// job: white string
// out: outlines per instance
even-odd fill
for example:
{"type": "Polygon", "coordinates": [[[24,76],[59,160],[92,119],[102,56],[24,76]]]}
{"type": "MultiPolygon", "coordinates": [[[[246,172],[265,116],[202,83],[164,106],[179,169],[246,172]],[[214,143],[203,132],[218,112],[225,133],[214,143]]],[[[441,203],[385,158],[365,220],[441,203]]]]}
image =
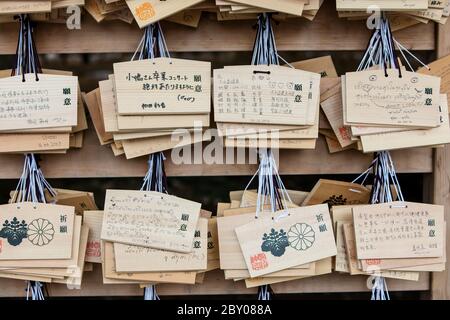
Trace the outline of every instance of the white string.
{"type": "Polygon", "coordinates": [[[390,298],[385,278],[381,276],[375,276],[372,288],[372,291],[371,300],[390,300],[390,298]]]}
{"type": "Polygon", "coordinates": [[[289,66],[290,68],[295,69],[295,67],[285,60],[281,55],[277,54],[278,58],[282,60],[285,64],[289,66]]]}
{"type": "MultiPolygon", "coordinates": [[[[394,41],[398,48],[399,48],[400,52],[405,51],[413,58],[418,62],[424,67],[428,69],[429,70],[431,69],[428,65],[423,62],[415,55],[411,52],[394,38],[393,39],[394,41]]],[[[407,62],[406,56],[405,59],[407,62]]]]}
{"type": "Polygon", "coordinates": [[[263,301],[267,301],[271,300],[271,296],[270,291],[268,285],[264,285],[259,287],[258,298],[258,300],[263,301]]]}
{"type": "Polygon", "coordinates": [[[142,37],[140,42],[133,55],[131,59],[131,61],[134,61],[136,56],[138,52],[140,53],[142,51],[143,43],[144,45],[145,33],[142,37]]]}
{"type": "Polygon", "coordinates": [[[381,69],[385,67],[390,68],[396,66],[395,56],[393,51],[396,46],[398,48],[403,58],[411,70],[414,71],[409,61],[404,53],[405,51],[411,57],[427,69],[431,68],[427,65],[398,41],[393,36],[390,31],[388,19],[383,19],[380,24],[380,28],[373,33],[368,46],[356,71],[366,70],[375,65],[379,65],[381,69]]]}
{"type": "Polygon", "coordinates": [[[149,155],[148,166],[148,170],[144,178],[143,184],[140,190],[143,191],[155,191],[163,193],[163,192],[168,193],[164,186],[164,162],[166,159],[163,153],[162,152],[158,153],[149,155]],[[153,185],[153,181],[156,183],[153,185]],[[155,179],[152,177],[155,176],[155,179]]]}
{"type": "MultiPolygon", "coordinates": [[[[148,166],[148,170],[144,178],[143,184],[140,190],[143,191],[152,191],[163,192],[167,193],[167,190],[165,190],[164,179],[164,162],[166,159],[163,153],[162,152],[158,153],[149,155],[148,166]],[[155,184],[153,185],[153,181],[155,184]],[[155,179],[152,178],[155,177],[155,179]]],[[[144,289],[144,300],[160,300],[160,299],[156,291],[156,285],[152,285],[144,289]]]]}
{"type": "MultiPolygon", "coordinates": [[[[35,154],[26,154],[23,169],[21,176],[12,197],[12,203],[32,202],[33,203],[46,203],[45,190],[47,189],[50,195],[56,195],[56,193],[44,177],[42,172],[39,167],[34,155],[35,154]]],[[[37,281],[27,281],[26,288],[27,293],[26,298],[28,300],[44,300],[45,298],[42,289],[43,285],[37,281]]]]}
{"type": "MultiPolygon", "coordinates": [[[[402,50],[403,49],[409,53],[391,34],[388,19],[382,19],[380,26],[373,34],[368,47],[358,67],[358,71],[366,70],[378,64],[381,69],[384,69],[396,67],[397,63],[395,56],[395,45],[399,48],[402,56],[411,70],[413,69],[410,63],[402,50]]],[[[354,182],[363,177],[363,185],[372,170],[375,176],[372,188],[371,199],[371,203],[378,203],[393,202],[393,197],[391,187],[392,183],[400,201],[404,201],[403,196],[390,153],[387,151],[383,151],[377,153],[369,168],[354,180],[354,182]]],[[[385,278],[381,276],[377,276],[374,280],[371,299],[374,300],[390,300],[385,278]]],[[[410,53],[415,59],[424,65],[419,59],[410,53]]]]}
{"type": "Polygon", "coordinates": [[[152,285],[148,287],[145,287],[144,292],[144,300],[155,301],[160,300],[160,299],[156,291],[156,286],[154,285],[152,285]]]}

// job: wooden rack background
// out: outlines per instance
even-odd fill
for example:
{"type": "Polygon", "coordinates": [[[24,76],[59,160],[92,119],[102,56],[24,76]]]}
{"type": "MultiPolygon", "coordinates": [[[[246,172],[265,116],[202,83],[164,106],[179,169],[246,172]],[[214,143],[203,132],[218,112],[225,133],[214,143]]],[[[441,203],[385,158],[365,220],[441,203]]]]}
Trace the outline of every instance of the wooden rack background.
{"type": "MultiPolygon", "coordinates": [[[[330,0],[321,10],[313,23],[303,19],[292,19],[284,21],[275,27],[276,41],[279,51],[346,51],[365,50],[370,33],[360,21],[349,21],[337,18],[337,14],[330,0]]],[[[36,41],[39,53],[92,53],[133,52],[143,32],[135,25],[130,25],[120,22],[106,22],[98,24],[89,17],[84,17],[81,30],[69,30],[62,24],[42,24],[37,28],[36,41]]],[[[130,160],[114,157],[109,149],[100,145],[94,132],[91,128],[86,135],[83,148],[64,155],[43,155],[42,168],[47,178],[137,177],[146,174],[146,157],[130,160]]],[[[219,22],[203,17],[198,30],[165,22],[163,27],[171,52],[200,52],[251,51],[254,38],[253,21],[229,21],[219,22]]],[[[393,155],[397,170],[401,173],[428,173],[432,179],[425,179],[423,189],[425,201],[446,205],[446,219],[450,221],[450,147],[433,149],[425,148],[395,151],[393,155]]],[[[282,175],[359,173],[366,169],[373,156],[354,151],[329,154],[324,141],[319,138],[316,150],[283,150],[280,155],[280,171],[282,175]]],[[[274,293],[360,292],[368,290],[365,276],[351,276],[334,273],[327,275],[273,285],[274,293]]],[[[395,33],[395,37],[408,49],[435,51],[438,58],[450,54],[450,22],[444,26],[429,23],[417,25],[395,33]]],[[[207,272],[204,283],[193,286],[185,285],[158,285],[158,294],[163,295],[199,295],[254,294],[256,290],[246,289],[242,282],[225,281],[222,271],[207,272]]],[[[50,296],[139,296],[144,292],[135,285],[102,285],[100,266],[96,265],[93,272],[86,272],[81,290],[70,290],[64,285],[53,284],[49,286],[50,296]]],[[[447,271],[440,273],[422,273],[419,282],[388,280],[388,288],[392,291],[428,291],[432,299],[450,299],[450,267],[447,261],[447,271]]],[[[175,165],[168,160],[167,169],[168,176],[195,176],[252,175],[256,169],[255,165],[223,165],[219,164],[175,165]]],[[[15,179],[19,177],[23,163],[21,155],[0,155],[0,179],[15,179]]],[[[0,55],[15,53],[17,42],[17,24],[7,24],[0,27],[0,55]]],[[[0,279],[0,297],[19,297],[25,294],[23,281],[0,279]]],[[[450,256],[450,245],[447,245],[447,256],[450,256]]]]}

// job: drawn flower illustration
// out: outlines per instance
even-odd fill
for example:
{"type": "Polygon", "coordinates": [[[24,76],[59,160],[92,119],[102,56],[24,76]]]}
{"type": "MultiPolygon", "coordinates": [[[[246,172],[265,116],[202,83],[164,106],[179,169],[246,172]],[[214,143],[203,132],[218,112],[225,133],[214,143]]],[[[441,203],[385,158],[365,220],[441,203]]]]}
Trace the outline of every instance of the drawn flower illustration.
{"type": "Polygon", "coordinates": [[[344,198],[343,195],[338,195],[340,196],[334,195],[331,196],[331,197],[323,202],[323,204],[328,204],[329,208],[336,205],[345,205],[347,202],[347,198],[344,198]]]}
{"type": "Polygon", "coordinates": [[[48,244],[53,239],[55,232],[53,224],[49,220],[40,218],[34,220],[29,224],[28,229],[28,240],[33,244],[39,246],[43,246],[48,244]]]}
{"type": "Polygon", "coordinates": [[[288,239],[290,246],[297,250],[306,250],[312,246],[315,240],[315,233],[311,226],[307,224],[303,223],[298,223],[290,227],[288,234],[288,239]]]}
{"type": "Polygon", "coordinates": [[[261,250],[265,252],[271,252],[273,256],[280,257],[285,253],[285,249],[290,245],[287,238],[286,233],[282,228],[279,232],[272,228],[270,234],[264,233],[263,238],[263,242],[261,246],[261,250]]]}
{"type": "Polygon", "coordinates": [[[15,216],[12,221],[4,220],[3,227],[0,231],[0,238],[6,238],[9,244],[13,246],[16,246],[22,243],[22,240],[27,237],[27,223],[23,220],[20,222],[15,216]]]}

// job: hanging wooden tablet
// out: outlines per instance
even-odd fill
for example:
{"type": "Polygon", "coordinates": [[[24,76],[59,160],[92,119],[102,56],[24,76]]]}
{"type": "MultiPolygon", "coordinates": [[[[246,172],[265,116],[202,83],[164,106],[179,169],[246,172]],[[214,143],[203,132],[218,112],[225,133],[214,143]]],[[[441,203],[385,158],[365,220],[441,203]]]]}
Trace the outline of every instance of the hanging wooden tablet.
{"type": "Polygon", "coordinates": [[[82,220],[82,216],[75,216],[74,222],[74,226],[73,237],[71,245],[71,257],[68,259],[50,259],[38,260],[34,259],[24,260],[0,260],[0,268],[62,268],[66,269],[66,270],[72,266],[77,264],[77,262],[79,251],[79,247],[81,234],[82,220]]]}
{"type": "Polygon", "coordinates": [[[163,1],[157,0],[126,0],[126,4],[127,4],[134,17],[140,28],[142,28],[165,18],[181,11],[192,6],[202,2],[203,0],[185,0],[181,1],[177,0],[167,0],[163,1]]]}
{"type": "Polygon", "coordinates": [[[338,77],[336,69],[331,56],[327,55],[322,57],[314,58],[290,63],[290,65],[297,69],[316,73],[320,74],[322,78],[327,77],[338,77]]]}
{"type": "Polygon", "coordinates": [[[424,10],[428,9],[429,0],[410,0],[406,1],[402,0],[360,0],[356,1],[352,0],[336,0],[337,10],[357,10],[366,11],[369,6],[375,6],[382,10],[394,10],[398,11],[409,10],[424,10]]]}
{"type": "Polygon", "coordinates": [[[168,58],[157,58],[118,63],[114,63],[114,77],[116,92],[118,115],[141,115],[210,113],[210,106],[211,75],[211,63],[199,61],[168,58]]]}
{"type": "Polygon", "coordinates": [[[353,208],[353,215],[356,239],[357,255],[358,259],[401,258],[412,258],[441,257],[443,254],[443,238],[444,210],[443,206],[425,204],[408,202],[393,202],[381,204],[358,206],[353,208]]]}
{"type": "Polygon", "coordinates": [[[115,264],[117,272],[133,273],[134,272],[177,271],[198,271],[207,269],[207,244],[208,220],[204,218],[200,218],[197,226],[195,232],[194,240],[192,244],[192,252],[188,253],[178,253],[142,247],[126,245],[118,243],[114,243],[115,264]]]}
{"type": "Polygon", "coordinates": [[[364,186],[354,183],[324,179],[320,179],[303,202],[302,206],[314,205],[316,204],[327,203],[330,207],[338,205],[346,205],[365,204],[369,203],[370,190],[364,186]]]}
{"type": "Polygon", "coordinates": [[[388,150],[437,145],[450,143],[450,130],[447,95],[443,94],[440,99],[439,115],[440,119],[440,126],[429,129],[420,129],[396,132],[390,132],[367,135],[361,136],[361,141],[364,152],[372,152],[384,150],[388,150]]]}
{"type": "Polygon", "coordinates": [[[70,259],[72,254],[72,245],[75,215],[73,207],[26,202],[26,203],[0,205],[2,221],[2,228],[0,231],[0,260],[43,259],[70,259]]]}
{"type": "Polygon", "coordinates": [[[129,273],[125,273],[117,272],[116,267],[116,259],[114,247],[114,244],[110,242],[105,242],[103,247],[105,256],[103,265],[104,267],[104,274],[107,279],[127,281],[132,281],[166,283],[195,284],[197,272],[149,272],[129,273]]]}
{"type": "Polygon", "coordinates": [[[307,1],[289,0],[236,0],[232,2],[234,2],[249,5],[256,7],[261,8],[268,10],[273,10],[273,11],[286,13],[298,16],[301,16],[303,12],[304,6],[307,1]]]}
{"type": "Polygon", "coordinates": [[[56,196],[51,196],[47,191],[46,196],[47,202],[53,202],[60,205],[73,206],[77,215],[82,215],[84,211],[94,210],[98,210],[97,206],[95,202],[94,195],[92,192],[87,192],[75,190],[72,190],[56,188],[53,190],[57,193],[56,196]]]}
{"type": "Polygon", "coordinates": [[[347,124],[367,124],[387,126],[426,127],[437,127],[439,123],[440,83],[440,78],[406,71],[401,71],[401,78],[398,70],[387,68],[386,73],[382,70],[373,70],[358,72],[350,72],[345,75],[345,89],[346,93],[344,119],[347,124]]]}
{"type": "Polygon", "coordinates": [[[429,69],[425,67],[418,69],[418,73],[436,76],[441,78],[441,88],[440,92],[449,94],[450,90],[450,55],[446,56],[433,62],[428,65],[429,69]]]}
{"type": "Polygon", "coordinates": [[[104,215],[101,238],[109,241],[158,249],[187,253],[192,251],[192,246],[195,230],[199,216],[201,204],[162,193],[150,191],[112,190],[106,190],[104,215]]]}
{"type": "MultiPolygon", "coordinates": [[[[346,257],[348,260],[349,271],[351,275],[361,275],[365,274],[370,275],[371,273],[363,272],[360,267],[360,262],[357,258],[356,251],[356,244],[355,240],[354,227],[352,223],[343,223],[343,228],[346,250],[346,257]]],[[[402,279],[403,280],[417,281],[419,277],[419,273],[417,272],[398,271],[392,270],[383,270],[383,271],[379,269],[372,273],[373,275],[374,274],[388,278],[402,279]]]]}
{"type": "Polygon", "coordinates": [[[214,70],[214,107],[215,121],[222,122],[257,123],[295,125],[313,125],[316,119],[316,115],[319,98],[320,75],[314,73],[273,65],[268,66],[257,65],[253,66],[235,66],[214,70]]]}
{"type": "Polygon", "coordinates": [[[261,218],[235,229],[244,258],[251,277],[259,276],[306,263],[337,255],[336,246],[334,238],[333,229],[327,204],[289,209],[285,212],[279,211],[278,216],[288,212],[289,216],[270,218],[261,218]]]}
{"type": "Polygon", "coordinates": [[[52,7],[52,3],[50,0],[48,1],[38,0],[40,1],[5,1],[1,0],[0,3],[0,15],[7,14],[13,15],[16,14],[37,13],[40,12],[50,12],[52,7]]]}
{"type": "Polygon", "coordinates": [[[25,82],[22,76],[16,76],[0,79],[0,131],[11,130],[55,127],[76,126],[77,122],[78,77],[43,74],[38,74],[39,81],[36,81],[36,74],[25,74],[25,82]]]}

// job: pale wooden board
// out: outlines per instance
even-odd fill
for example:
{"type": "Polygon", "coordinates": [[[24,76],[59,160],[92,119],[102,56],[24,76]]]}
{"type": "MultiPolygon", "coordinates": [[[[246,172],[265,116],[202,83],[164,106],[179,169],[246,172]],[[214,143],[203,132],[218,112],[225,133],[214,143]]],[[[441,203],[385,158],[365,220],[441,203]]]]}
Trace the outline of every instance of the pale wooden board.
{"type": "Polygon", "coordinates": [[[15,268],[13,267],[24,268],[34,268],[38,267],[47,268],[66,268],[77,264],[78,254],[81,232],[81,217],[77,216],[76,215],[74,225],[74,235],[72,241],[72,245],[71,249],[72,255],[69,259],[61,259],[53,260],[49,259],[43,260],[22,260],[0,261],[0,265],[3,269],[3,267],[15,268]]]}
{"type": "Polygon", "coordinates": [[[214,69],[214,114],[216,122],[235,122],[292,125],[300,126],[305,125],[314,125],[316,118],[320,92],[320,74],[290,68],[271,65],[272,66],[226,66],[222,69],[214,69]],[[258,86],[256,90],[244,89],[258,86]]]}
{"type": "Polygon", "coordinates": [[[85,211],[83,214],[83,222],[89,229],[89,236],[87,246],[85,261],[95,263],[101,263],[101,229],[103,217],[103,211],[85,211]]]}
{"type": "Polygon", "coordinates": [[[281,217],[282,211],[277,212],[274,217],[261,217],[247,224],[235,228],[236,233],[246,265],[252,277],[259,276],[293,267],[299,265],[320,260],[336,255],[336,247],[331,220],[329,213],[328,205],[322,204],[313,206],[288,209],[286,213],[290,216],[281,217]],[[281,233],[286,232],[284,244],[274,245],[275,240],[271,238],[276,232],[281,233]]]}
{"type": "MultiPolygon", "coordinates": [[[[257,277],[254,279],[265,278],[279,278],[292,277],[311,276],[316,274],[316,262],[305,264],[309,266],[308,268],[291,268],[267,274],[262,277],[257,277]]],[[[243,269],[239,270],[240,269],[234,270],[224,270],[226,280],[227,279],[236,279],[251,278],[250,274],[247,270],[243,269]]]]}
{"type": "Polygon", "coordinates": [[[210,114],[198,114],[194,115],[167,115],[145,116],[117,116],[119,131],[136,130],[145,130],[170,129],[181,128],[208,127],[210,122],[210,114]]]}
{"type": "MultiPolygon", "coordinates": [[[[348,264],[350,273],[352,275],[371,274],[363,271],[359,268],[359,262],[356,255],[356,245],[355,241],[354,228],[352,223],[343,223],[343,227],[345,244],[346,255],[348,260],[348,264]]],[[[377,274],[388,278],[392,278],[405,280],[416,281],[419,279],[420,275],[418,272],[392,271],[391,270],[381,271],[377,270],[377,274]]]]}
{"type": "Polygon", "coordinates": [[[71,270],[72,273],[63,279],[52,280],[53,283],[59,283],[66,284],[68,288],[81,288],[84,273],[85,261],[84,257],[85,257],[87,247],[87,243],[89,232],[89,228],[86,226],[82,226],[81,230],[81,234],[79,246],[79,251],[78,256],[75,269],[73,266],[67,270],[71,270]]]}
{"type": "MultiPolygon", "coordinates": [[[[235,232],[236,227],[244,225],[255,220],[255,208],[241,208],[225,210],[224,217],[217,218],[218,236],[219,244],[220,268],[226,270],[230,269],[239,270],[248,270],[235,232]],[[252,214],[245,214],[250,212],[252,214]]],[[[308,264],[296,265],[293,269],[305,269],[310,268],[308,264]]]]}
{"type": "Polygon", "coordinates": [[[174,151],[179,150],[186,146],[211,140],[209,132],[198,131],[191,133],[187,130],[178,130],[169,135],[159,136],[155,137],[127,140],[122,141],[124,151],[127,159],[131,159],[167,150],[174,149],[174,151]]]}
{"type": "Polygon", "coordinates": [[[199,218],[195,233],[194,240],[192,244],[192,251],[189,253],[177,253],[173,252],[135,246],[124,245],[119,243],[114,243],[115,265],[117,272],[129,273],[140,272],[153,272],[176,271],[198,271],[207,269],[207,246],[208,220],[204,218],[199,218]]]}
{"type": "Polygon", "coordinates": [[[450,130],[448,108],[447,95],[441,95],[440,112],[440,119],[441,123],[439,127],[428,129],[420,129],[408,131],[382,133],[371,135],[367,135],[361,136],[361,141],[364,152],[372,152],[384,150],[389,150],[425,146],[430,146],[450,143],[450,130]]]}
{"type": "Polygon", "coordinates": [[[443,256],[444,244],[445,239],[443,235],[444,221],[444,206],[405,202],[392,202],[384,204],[357,206],[353,207],[353,221],[355,226],[356,246],[358,259],[401,258],[419,258],[438,257],[443,256]],[[386,227],[387,231],[383,237],[378,237],[374,236],[379,230],[383,230],[384,225],[395,226],[390,228],[386,227]],[[401,231],[400,226],[408,226],[411,228],[402,230],[401,231]],[[421,231],[418,235],[414,232],[418,227],[421,231]],[[368,221],[377,221],[377,224],[372,224],[368,221]],[[403,233],[403,238],[392,238],[402,235],[403,233]],[[403,221],[407,218],[407,224],[403,221]],[[372,243],[368,247],[366,243],[372,243]],[[431,232],[435,233],[430,236],[431,232]]]}
{"type": "Polygon", "coordinates": [[[51,1],[0,1],[0,14],[18,14],[33,13],[46,12],[50,12],[52,8],[52,4],[51,1]]]}
{"type": "Polygon", "coordinates": [[[420,73],[437,76],[441,77],[441,93],[448,93],[450,90],[450,55],[441,58],[429,64],[430,70],[424,67],[418,70],[419,74],[420,73]]]}
{"type": "Polygon", "coordinates": [[[126,0],[126,2],[137,22],[140,28],[142,28],[148,25],[156,22],[169,16],[192,6],[200,3],[205,0],[185,0],[181,2],[176,0],[167,0],[163,1],[155,0],[126,0]]]}
{"type": "Polygon", "coordinates": [[[277,139],[266,140],[265,138],[261,139],[252,139],[248,140],[242,139],[231,139],[227,138],[225,141],[225,146],[228,148],[234,147],[243,148],[261,148],[284,149],[298,150],[309,149],[315,149],[316,143],[316,139],[285,139],[275,140],[277,139]]]}
{"type": "Polygon", "coordinates": [[[17,152],[32,152],[37,153],[49,151],[70,149],[70,133],[55,133],[51,134],[41,133],[7,133],[5,134],[0,134],[0,153],[17,152]]]}
{"type": "Polygon", "coordinates": [[[351,140],[350,127],[344,126],[343,113],[342,97],[339,93],[326,100],[321,102],[321,107],[329,122],[342,148],[347,147],[355,142],[351,140]]]}
{"type": "Polygon", "coordinates": [[[261,8],[266,9],[277,11],[290,14],[295,15],[301,16],[303,12],[305,1],[291,0],[279,0],[275,1],[271,0],[233,0],[233,2],[240,3],[261,8]]]}
{"type": "Polygon", "coordinates": [[[196,272],[151,272],[129,273],[120,273],[116,271],[114,244],[113,243],[105,242],[103,247],[105,256],[103,265],[105,272],[105,277],[109,279],[116,280],[129,281],[152,282],[175,283],[194,284],[196,277],[196,272]]]}
{"type": "Polygon", "coordinates": [[[78,78],[73,76],[46,74],[38,74],[39,81],[36,81],[36,75],[29,73],[25,75],[25,83],[22,76],[15,76],[0,79],[1,88],[0,111],[0,118],[1,130],[6,130],[29,129],[77,126],[78,78]]]}
{"type": "Polygon", "coordinates": [[[104,145],[112,142],[112,134],[105,132],[105,128],[102,119],[101,110],[99,106],[100,99],[98,99],[99,93],[99,89],[96,89],[86,94],[82,95],[84,102],[87,107],[96,132],[98,137],[97,144],[99,140],[101,144],[104,145]]]}
{"type": "Polygon", "coordinates": [[[209,113],[211,108],[210,92],[211,88],[211,63],[207,62],[172,58],[156,58],[150,59],[114,63],[114,84],[117,102],[117,110],[119,115],[147,115],[170,114],[202,114],[209,113]]]}
{"type": "Polygon", "coordinates": [[[356,1],[350,0],[337,0],[336,4],[337,6],[337,10],[361,10],[366,11],[369,6],[375,5],[384,10],[397,10],[401,11],[408,10],[423,10],[428,9],[428,0],[414,0],[405,2],[400,0],[360,0],[356,1]]]}
{"type": "Polygon", "coordinates": [[[96,210],[98,209],[95,201],[93,193],[73,190],[61,189],[58,188],[54,190],[57,192],[56,197],[51,197],[47,192],[46,197],[47,201],[56,201],[56,203],[62,205],[73,206],[77,215],[82,215],[84,210],[96,210]]]}
{"type": "Polygon", "coordinates": [[[373,70],[358,72],[350,72],[345,74],[345,87],[343,83],[343,92],[347,96],[343,98],[344,108],[344,124],[363,124],[400,127],[434,127],[439,126],[440,78],[433,76],[419,74],[402,70],[402,78],[399,77],[399,71],[394,69],[388,69],[386,78],[384,70],[373,70]],[[401,89],[402,95],[396,95],[401,89]],[[427,92],[428,87],[432,92],[427,92]]]}
{"type": "Polygon", "coordinates": [[[104,127],[106,132],[118,132],[117,115],[117,108],[115,96],[113,79],[107,79],[109,80],[99,81],[99,88],[101,100],[101,105],[99,106],[102,110],[104,127]]]}
{"type": "Polygon", "coordinates": [[[330,55],[326,56],[299,61],[290,63],[290,65],[298,69],[318,73],[323,77],[338,77],[333,61],[330,55]]]}
{"type": "Polygon", "coordinates": [[[0,260],[29,260],[58,259],[69,259],[72,255],[72,245],[74,234],[74,222],[75,216],[73,207],[57,205],[26,202],[22,203],[1,205],[3,227],[1,231],[0,243],[2,248],[0,254],[0,260]],[[19,228],[23,229],[21,235],[15,232],[15,228],[19,228]],[[22,225],[22,227],[14,227],[13,224],[22,225]],[[65,228],[61,233],[61,227],[65,228]],[[9,227],[5,225],[8,222],[9,227]]]}
{"type": "Polygon", "coordinates": [[[324,203],[329,203],[331,207],[332,205],[358,204],[365,204],[369,202],[370,190],[362,185],[355,183],[325,179],[320,179],[316,184],[303,202],[302,206],[324,203]]]}
{"type": "Polygon", "coordinates": [[[102,227],[101,239],[126,244],[185,253],[191,252],[196,227],[200,212],[201,204],[162,193],[150,191],[116,190],[108,189],[106,193],[104,215],[102,227]]]}

